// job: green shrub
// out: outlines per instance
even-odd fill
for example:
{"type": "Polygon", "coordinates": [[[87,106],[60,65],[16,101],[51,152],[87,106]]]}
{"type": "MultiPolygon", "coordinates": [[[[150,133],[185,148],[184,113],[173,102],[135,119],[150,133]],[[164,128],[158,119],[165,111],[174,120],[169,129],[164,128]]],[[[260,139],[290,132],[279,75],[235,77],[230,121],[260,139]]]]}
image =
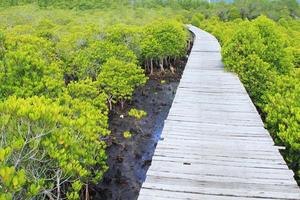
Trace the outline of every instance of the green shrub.
{"type": "Polygon", "coordinates": [[[13,97],[10,97],[2,103],[0,103],[0,119],[1,135],[0,162],[1,168],[0,172],[1,196],[7,195],[14,199],[23,198],[40,198],[48,196],[65,196],[67,191],[69,196],[76,196],[81,188],[82,184],[94,181],[99,181],[107,169],[105,162],[106,158],[105,151],[105,143],[99,140],[99,136],[105,136],[110,133],[107,130],[107,116],[89,103],[76,99],[72,99],[69,95],[64,95],[60,100],[56,101],[51,100],[44,97],[34,97],[25,99],[13,97]],[[80,187],[72,187],[67,190],[62,190],[69,184],[73,185],[77,183],[80,187]]]}
{"type": "MultiPolygon", "coordinates": [[[[186,29],[182,23],[174,20],[153,21],[153,18],[175,16],[171,10],[154,10],[145,15],[143,8],[135,10],[131,8],[92,11],[64,10],[57,9],[53,7],[83,9],[96,8],[121,4],[127,4],[122,1],[71,1],[56,1],[17,0],[0,2],[1,6],[20,5],[32,2],[50,9],[40,9],[35,5],[15,7],[0,9],[0,130],[0,199],[79,199],[83,190],[87,188],[89,184],[99,182],[107,169],[105,148],[106,144],[102,139],[109,134],[107,121],[109,112],[107,101],[111,110],[113,105],[120,103],[122,108],[126,102],[130,101],[136,88],[144,84],[147,80],[143,70],[139,65],[151,62],[157,68],[159,59],[166,66],[170,65],[178,58],[185,55],[187,35],[186,29]]],[[[139,120],[146,114],[139,111],[131,116],[139,120]]],[[[131,133],[125,132],[124,137],[130,137],[131,133]]],[[[138,130],[143,133],[142,129],[137,125],[138,130]]],[[[183,19],[176,15],[175,19],[183,19]]]]}
{"type": "Polygon", "coordinates": [[[204,19],[205,18],[203,14],[199,13],[198,13],[194,15],[193,16],[191,20],[191,24],[195,26],[200,26],[201,23],[204,19]]]}
{"type": "Polygon", "coordinates": [[[55,57],[54,50],[49,42],[43,39],[33,36],[26,35],[22,36],[12,37],[7,36],[2,44],[2,58],[0,61],[0,99],[10,95],[16,95],[22,97],[30,97],[30,96],[43,94],[51,97],[58,94],[63,86],[63,74],[61,68],[62,63],[55,57]]]}
{"type": "Polygon", "coordinates": [[[84,79],[89,77],[95,80],[98,75],[100,74],[102,66],[106,61],[112,57],[114,57],[121,61],[131,63],[137,63],[137,59],[136,55],[125,46],[123,45],[118,45],[110,42],[104,41],[96,41],[86,48],[79,51],[75,56],[71,64],[71,68],[70,72],[74,74],[80,79],[84,79]]]}
{"type": "Polygon", "coordinates": [[[147,113],[143,110],[134,109],[130,109],[130,112],[129,110],[128,115],[137,119],[137,120],[141,120],[143,117],[147,116],[147,113]]]}
{"type": "Polygon", "coordinates": [[[112,105],[114,103],[120,102],[123,109],[125,101],[130,100],[132,96],[135,89],[139,86],[145,84],[147,80],[142,69],[134,63],[127,63],[113,57],[108,59],[106,63],[102,66],[101,72],[97,78],[97,83],[102,90],[105,91],[108,96],[108,100],[111,111],[112,105]]]}
{"type": "Polygon", "coordinates": [[[160,21],[156,21],[150,24],[145,27],[145,40],[142,44],[142,55],[147,59],[155,60],[159,59],[161,71],[164,71],[164,65],[171,65],[170,59],[175,59],[184,55],[186,50],[186,44],[188,36],[186,31],[182,24],[172,20],[164,21],[165,22],[160,21]],[[153,46],[151,45],[153,41],[153,46]]]}
{"type": "Polygon", "coordinates": [[[296,72],[288,75],[277,76],[272,85],[270,89],[265,95],[268,103],[265,105],[264,110],[268,114],[266,120],[267,124],[269,128],[273,133],[277,133],[280,139],[294,149],[300,150],[297,146],[299,142],[300,124],[299,118],[300,104],[299,100],[300,94],[300,72],[296,72]]]}

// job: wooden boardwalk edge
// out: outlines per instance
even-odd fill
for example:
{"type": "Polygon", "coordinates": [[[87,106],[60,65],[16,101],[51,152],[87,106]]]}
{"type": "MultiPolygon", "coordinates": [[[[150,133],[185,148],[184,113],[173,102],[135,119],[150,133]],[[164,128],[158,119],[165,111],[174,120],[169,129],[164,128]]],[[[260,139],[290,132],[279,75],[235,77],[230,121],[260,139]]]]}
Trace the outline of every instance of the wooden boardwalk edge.
{"type": "Polygon", "coordinates": [[[284,160],[275,146],[258,113],[241,82],[235,74],[224,71],[221,59],[221,48],[216,38],[207,32],[193,26],[189,26],[190,31],[194,33],[195,37],[194,44],[172,106],[164,127],[161,138],[156,148],[151,165],[147,173],[147,177],[140,191],[138,200],[247,200],[275,199],[286,200],[300,200],[300,190],[293,177],[293,172],[289,170],[284,160]]]}

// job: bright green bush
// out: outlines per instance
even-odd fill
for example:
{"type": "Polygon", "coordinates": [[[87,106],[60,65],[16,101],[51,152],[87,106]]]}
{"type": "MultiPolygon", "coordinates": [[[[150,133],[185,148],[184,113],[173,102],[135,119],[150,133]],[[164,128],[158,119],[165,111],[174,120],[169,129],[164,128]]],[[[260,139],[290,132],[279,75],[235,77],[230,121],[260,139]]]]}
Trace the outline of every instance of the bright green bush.
{"type": "Polygon", "coordinates": [[[76,53],[75,56],[70,65],[71,68],[70,71],[72,74],[80,79],[84,79],[89,77],[95,80],[98,75],[100,74],[102,66],[106,61],[112,57],[117,58],[119,60],[130,63],[137,63],[137,59],[136,55],[125,46],[123,45],[118,45],[111,42],[103,41],[96,41],[86,48],[83,49],[76,53]]]}
{"type": "Polygon", "coordinates": [[[175,21],[170,20],[168,21],[156,21],[146,26],[145,30],[146,40],[143,44],[142,55],[152,60],[157,58],[157,54],[153,53],[154,51],[158,50],[159,54],[159,59],[161,71],[164,71],[164,65],[171,65],[170,60],[175,59],[184,55],[186,50],[186,44],[188,36],[186,31],[182,24],[175,21]],[[151,44],[152,40],[154,43],[153,50],[151,50],[151,44]]]}
{"type": "Polygon", "coordinates": [[[241,80],[245,85],[246,89],[250,92],[251,97],[255,99],[255,103],[261,103],[262,99],[262,95],[267,91],[268,80],[273,78],[268,74],[271,69],[270,64],[264,61],[260,56],[264,54],[266,47],[263,43],[263,41],[259,33],[255,27],[250,25],[246,22],[232,37],[232,38],[225,43],[223,49],[222,48],[223,59],[226,69],[234,72],[238,74],[241,80]],[[260,84],[263,82],[264,84],[260,84]]]}
{"type": "Polygon", "coordinates": [[[299,120],[300,103],[299,100],[300,90],[299,92],[300,80],[300,73],[295,71],[293,74],[278,76],[276,78],[267,94],[265,95],[268,101],[268,102],[264,108],[264,111],[268,113],[266,120],[270,129],[271,129],[273,133],[279,133],[279,136],[281,139],[292,147],[297,147],[299,136],[300,127],[299,120]]]}
{"type": "Polygon", "coordinates": [[[77,199],[78,193],[84,184],[94,181],[99,181],[107,169],[105,162],[106,158],[105,151],[105,143],[98,138],[110,134],[107,130],[107,115],[89,103],[76,99],[72,99],[69,95],[64,95],[57,102],[43,97],[34,97],[25,99],[13,97],[10,97],[0,104],[0,117],[1,137],[0,160],[1,169],[0,172],[0,182],[1,186],[0,191],[1,196],[6,195],[8,199],[29,198],[36,198],[60,196],[62,198],[66,195],[71,199],[77,199]],[[74,185],[67,190],[62,189],[71,184],[74,185]]]}
{"type": "Polygon", "coordinates": [[[238,8],[234,7],[232,8],[228,11],[228,20],[233,20],[237,19],[241,17],[240,14],[240,10],[238,8]]]}
{"type": "Polygon", "coordinates": [[[290,51],[286,47],[284,40],[277,25],[272,21],[263,16],[251,22],[248,21],[244,22],[232,36],[232,37],[225,42],[222,51],[224,63],[227,69],[236,73],[239,75],[246,88],[254,99],[254,101],[257,105],[262,106],[265,104],[263,95],[269,90],[269,86],[271,82],[276,74],[284,74],[289,73],[294,66],[293,63],[293,57],[290,51]]]}
{"type": "Polygon", "coordinates": [[[143,110],[134,109],[130,109],[130,111],[128,113],[129,116],[136,118],[136,120],[141,120],[143,117],[147,116],[147,113],[143,110]]]}
{"type": "Polygon", "coordinates": [[[141,43],[144,39],[146,35],[142,32],[142,30],[143,26],[136,26],[121,24],[116,24],[118,25],[111,26],[106,29],[104,33],[105,36],[104,39],[119,45],[124,45],[133,52],[139,58],[140,58],[141,50],[141,43]]]}
{"type": "Polygon", "coordinates": [[[204,19],[205,18],[203,14],[199,13],[198,13],[194,15],[193,16],[191,20],[191,24],[195,26],[200,26],[201,23],[204,19]]]}
{"type": "Polygon", "coordinates": [[[125,101],[130,100],[132,96],[135,89],[139,86],[144,85],[147,80],[142,69],[134,63],[127,63],[121,60],[115,59],[117,58],[112,57],[102,66],[102,70],[97,79],[97,83],[102,90],[105,91],[108,96],[108,100],[111,110],[112,108],[112,104],[120,102],[123,108],[125,101]]]}
{"type": "Polygon", "coordinates": [[[160,59],[160,58],[162,54],[162,48],[159,42],[153,35],[149,34],[145,34],[145,36],[143,40],[141,42],[141,52],[142,56],[145,61],[146,65],[146,67],[150,68],[150,74],[152,75],[154,71],[154,66],[153,62],[160,59]]]}
{"type": "MultiPolygon", "coordinates": [[[[128,8],[126,2],[118,0],[114,1],[73,1],[69,0],[61,1],[54,0],[48,1],[23,0],[9,1],[0,1],[0,6],[21,5],[33,2],[37,5],[20,6],[0,8],[0,127],[0,199],[79,199],[83,191],[89,185],[100,181],[107,168],[106,163],[105,143],[102,139],[108,136],[108,104],[111,109],[119,103],[123,108],[125,103],[130,101],[136,88],[144,84],[147,80],[144,71],[140,66],[152,64],[152,73],[160,60],[164,67],[170,65],[178,58],[185,55],[186,49],[187,31],[183,24],[176,19],[184,20],[181,16],[174,13],[172,9],[159,8],[152,10],[142,8],[136,9],[128,8]],[[102,6],[111,8],[102,10],[78,11],[93,8],[103,8],[102,6]],[[74,10],[55,9],[55,7],[72,9],[74,10]],[[117,9],[125,3],[124,9],[117,9]],[[164,17],[161,21],[153,20],[164,17]],[[167,20],[172,17],[177,20],[167,20]],[[49,7],[41,10],[40,7],[49,7]]],[[[133,113],[134,117],[140,119],[145,116],[144,112],[133,113]]],[[[192,16],[188,12],[184,12],[186,16],[192,16]]],[[[131,133],[126,133],[124,137],[129,137],[131,133]]],[[[142,133],[142,128],[138,127],[142,133]]]]}
{"type": "Polygon", "coordinates": [[[16,95],[22,97],[29,97],[33,95],[39,95],[41,94],[51,96],[58,94],[63,86],[63,74],[61,70],[61,62],[55,57],[54,50],[49,42],[43,39],[34,36],[25,35],[14,37],[7,36],[2,43],[2,58],[0,61],[0,99],[10,95],[16,95]]]}
{"type": "Polygon", "coordinates": [[[283,37],[277,24],[273,21],[269,19],[264,16],[261,16],[252,22],[255,27],[256,27],[259,34],[266,48],[261,56],[263,60],[271,64],[272,68],[273,68],[279,73],[287,73],[294,67],[293,65],[291,52],[287,51],[286,48],[286,42],[283,37]]]}
{"type": "Polygon", "coordinates": [[[93,81],[89,78],[87,78],[89,79],[81,80],[77,82],[72,81],[72,82],[68,84],[67,88],[65,90],[66,94],[67,94],[73,98],[80,99],[78,100],[86,101],[90,103],[98,108],[100,112],[103,112],[104,114],[108,114],[106,107],[106,103],[107,95],[103,92],[98,90],[97,86],[97,82],[93,81]]]}
{"type": "MultiPolygon", "coordinates": [[[[144,70],[137,64],[144,61],[145,57],[141,55],[144,43],[140,38],[146,36],[146,26],[130,27],[114,26],[106,31],[101,32],[99,27],[89,24],[83,28],[69,22],[56,22],[49,20],[42,20],[36,24],[26,25],[18,25],[9,29],[5,29],[0,36],[0,70],[1,92],[0,114],[1,140],[5,137],[5,143],[0,143],[0,187],[0,198],[5,199],[34,198],[38,199],[56,197],[71,199],[78,199],[81,191],[89,184],[100,181],[107,168],[106,164],[105,143],[101,139],[109,134],[107,122],[108,117],[107,100],[112,110],[113,104],[121,103],[122,108],[126,101],[130,100],[136,88],[144,84],[147,80],[144,74],[144,70]],[[137,30],[136,34],[132,35],[137,30]]],[[[178,27],[172,33],[174,37],[184,37],[176,32],[183,33],[183,27],[180,23],[171,22],[165,31],[172,30],[171,23],[178,27]]],[[[179,51],[168,52],[158,51],[158,53],[170,56],[179,56],[179,51]]],[[[148,43],[148,50],[153,52],[157,49],[148,43]]],[[[151,24],[153,29],[159,29],[151,24]]],[[[182,44],[181,51],[185,48],[182,44]]],[[[152,59],[158,59],[159,55],[152,59]]]]}
{"type": "Polygon", "coordinates": [[[267,103],[264,108],[264,112],[267,113],[266,121],[268,127],[271,131],[287,148],[286,157],[292,167],[292,168],[296,170],[296,174],[299,178],[300,174],[299,172],[300,166],[300,100],[300,72],[295,71],[293,74],[277,76],[270,90],[266,95],[267,103]]]}

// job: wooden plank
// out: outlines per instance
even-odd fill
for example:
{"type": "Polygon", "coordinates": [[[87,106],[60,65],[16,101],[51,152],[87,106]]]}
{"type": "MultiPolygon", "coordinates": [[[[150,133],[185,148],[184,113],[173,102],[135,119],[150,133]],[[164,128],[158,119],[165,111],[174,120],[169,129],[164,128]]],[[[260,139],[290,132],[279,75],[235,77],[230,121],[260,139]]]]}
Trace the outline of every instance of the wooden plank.
{"type": "MultiPolygon", "coordinates": [[[[222,151],[225,149],[229,149],[235,151],[238,153],[240,152],[237,150],[241,150],[241,152],[243,152],[242,150],[253,150],[251,151],[260,150],[276,150],[271,142],[257,142],[253,144],[255,142],[251,141],[241,140],[240,141],[224,140],[213,141],[207,140],[188,140],[172,138],[168,138],[168,135],[163,136],[165,137],[163,141],[160,141],[159,145],[165,147],[169,147],[185,149],[190,150],[190,148],[204,152],[208,151],[211,149],[219,149],[222,151]],[[204,148],[209,148],[205,150],[204,149],[204,148]]],[[[276,153],[277,157],[281,157],[282,156],[278,154],[280,153],[276,153]]]]}
{"type": "MultiPolygon", "coordinates": [[[[139,199],[142,200],[167,200],[171,199],[178,200],[261,200],[261,198],[246,198],[242,197],[226,196],[198,194],[181,192],[167,191],[159,190],[144,188],[143,189],[140,194],[139,199]]],[[[270,199],[264,199],[267,200],[272,200],[270,199]]]]}
{"type": "MultiPolygon", "coordinates": [[[[255,168],[277,169],[286,169],[287,171],[288,167],[284,164],[286,163],[273,163],[275,164],[266,163],[265,160],[261,161],[260,162],[256,160],[255,162],[245,162],[247,161],[240,162],[243,160],[239,159],[235,160],[237,161],[228,160],[223,158],[221,161],[223,166],[234,166],[238,167],[255,168]]],[[[209,158],[203,159],[194,158],[178,157],[164,156],[160,156],[156,154],[156,155],[153,159],[153,161],[165,161],[166,163],[170,162],[190,164],[199,164],[216,165],[220,165],[220,160],[214,159],[207,159],[209,158]]]]}
{"type": "Polygon", "coordinates": [[[193,186],[191,185],[199,186],[204,188],[225,189],[234,189],[242,191],[246,190],[248,191],[252,189],[255,190],[276,192],[280,192],[289,193],[293,191],[297,194],[293,196],[299,196],[300,194],[296,193],[299,189],[297,185],[292,183],[291,181],[291,184],[277,184],[259,183],[255,183],[247,182],[247,180],[245,177],[244,179],[240,178],[239,181],[234,181],[229,184],[229,182],[228,181],[210,180],[195,179],[183,177],[177,177],[149,175],[147,179],[149,183],[162,182],[160,183],[164,182],[167,184],[171,183],[172,185],[185,186],[193,186]],[[174,184],[171,182],[175,182],[174,184]]]}
{"type": "Polygon", "coordinates": [[[157,171],[168,171],[181,173],[198,174],[218,174],[223,176],[242,177],[256,177],[263,178],[261,177],[268,178],[278,178],[286,180],[293,180],[293,173],[291,170],[274,168],[244,167],[242,166],[224,165],[220,162],[219,165],[208,163],[202,162],[204,163],[191,163],[186,165],[184,162],[180,162],[160,161],[157,160],[152,162],[151,169],[157,171]]]}
{"type": "Polygon", "coordinates": [[[297,187],[294,181],[290,180],[275,179],[269,178],[269,179],[250,177],[236,177],[226,176],[207,174],[191,174],[174,172],[166,171],[156,171],[153,170],[149,171],[147,175],[150,176],[154,176],[164,178],[184,179],[200,181],[214,182],[218,182],[226,184],[235,183],[240,183],[257,184],[278,185],[285,185],[285,186],[294,188],[297,187]]]}
{"type": "Polygon", "coordinates": [[[185,159],[183,158],[194,160],[192,159],[205,160],[214,160],[219,161],[219,165],[222,165],[222,162],[225,160],[232,162],[236,162],[255,163],[264,163],[270,165],[277,164],[281,164],[285,165],[286,163],[281,159],[268,158],[264,157],[263,158],[255,156],[243,156],[241,155],[237,156],[224,153],[225,154],[220,154],[214,153],[216,154],[207,153],[203,154],[191,153],[190,154],[182,153],[171,151],[166,151],[168,150],[163,151],[157,150],[155,153],[154,158],[157,157],[165,157],[180,158],[185,159]]]}
{"type": "MultiPolygon", "coordinates": [[[[299,200],[300,196],[298,192],[298,188],[294,188],[288,187],[291,189],[285,190],[279,190],[273,191],[271,187],[266,187],[262,188],[258,187],[254,187],[257,185],[252,185],[252,187],[245,187],[244,185],[236,184],[238,185],[232,184],[224,184],[218,187],[214,185],[208,185],[200,182],[194,181],[187,181],[175,179],[159,178],[153,178],[149,175],[147,182],[144,183],[143,188],[148,188],[157,189],[166,191],[181,192],[190,193],[211,195],[243,197],[260,198],[264,199],[269,198],[284,200],[299,200]],[[243,186],[245,188],[239,188],[239,186],[243,186]]],[[[277,188],[274,186],[273,184],[273,188],[277,188]]]]}

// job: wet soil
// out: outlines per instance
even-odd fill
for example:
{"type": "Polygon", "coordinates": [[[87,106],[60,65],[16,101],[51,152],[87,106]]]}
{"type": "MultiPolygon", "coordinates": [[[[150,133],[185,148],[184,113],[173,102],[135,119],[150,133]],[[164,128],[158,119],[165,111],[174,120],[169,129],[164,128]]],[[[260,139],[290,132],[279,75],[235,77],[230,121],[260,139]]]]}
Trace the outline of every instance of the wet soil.
{"type": "Polygon", "coordinates": [[[170,72],[164,74],[156,73],[156,75],[150,77],[146,85],[136,91],[132,101],[122,110],[118,108],[111,112],[109,121],[111,133],[111,137],[107,140],[108,146],[107,150],[109,170],[105,175],[102,182],[95,186],[90,186],[91,199],[98,200],[136,200],[142,184],[145,179],[147,170],[150,166],[155,147],[160,137],[163,128],[164,122],[168,115],[169,110],[171,106],[185,65],[185,61],[179,61],[176,65],[177,70],[175,75],[170,72]],[[128,115],[128,111],[132,108],[141,109],[147,112],[147,116],[138,121],[128,115]],[[125,139],[123,135],[124,131],[128,131],[132,134],[131,138],[125,139]]]}

